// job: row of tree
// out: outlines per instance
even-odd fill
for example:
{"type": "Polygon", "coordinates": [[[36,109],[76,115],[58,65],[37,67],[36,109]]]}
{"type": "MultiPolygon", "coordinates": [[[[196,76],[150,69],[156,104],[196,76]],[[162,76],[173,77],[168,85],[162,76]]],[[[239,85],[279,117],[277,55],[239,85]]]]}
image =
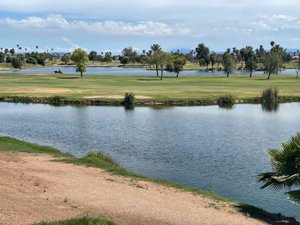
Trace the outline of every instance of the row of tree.
{"type": "MultiPolygon", "coordinates": [[[[238,48],[227,49],[225,53],[221,54],[217,54],[214,52],[210,52],[209,48],[204,45],[203,43],[198,45],[198,46],[195,50],[196,54],[196,58],[198,59],[200,65],[209,67],[210,63],[212,67],[211,70],[214,70],[214,64],[222,64],[227,76],[236,69],[242,70],[246,70],[250,72],[250,77],[252,77],[253,71],[259,69],[263,71],[268,74],[268,79],[270,79],[271,74],[276,73],[278,74],[283,67],[285,63],[292,61],[293,55],[289,53],[284,48],[273,41],[270,43],[271,47],[269,51],[265,50],[262,45],[257,49],[255,51],[252,46],[246,46],[245,48],[237,49],[238,48]],[[239,66],[237,69],[237,64],[239,66]]],[[[298,60],[294,63],[297,70],[297,79],[300,68],[300,61],[298,60]]]]}
{"type": "MultiPolygon", "coordinates": [[[[187,62],[196,63],[212,71],[216,69],[224,71],[227,75],[227,77],[235,70],[248,70],[251,78],[254,70],[263,70],[268,75],[268,79],[270,78],[271,74],[279,72],[283,67],[285,63],[290,62],[297,53],[291,54],[284,48],[272,41],[270,51],[265,50],[262,45],[255,49],[250,45],[240,49],[234,48],[229,48],[223,53],[218,53],[211,51],[205,44],[201,43],[193,50],[188,53],[183,54],[179,50],[175,52],[164,52],[159,44],[153,44],[148,51],[144,50],[140,54],[131,47],[124,48],[121,55],[114,55],[110,52],[102,52],[99,54],[95,51],[90,51],[89,54],[85,52],[84,58],[93,62],[98,61],[110,63],[111,61],[119,62],[125,66],[130,63],[140,63],[149,66],[150,69],[154,68],[156,71],[156,75],[159,76],[159,71],[162,80],[164,71],[175,72],[177,77],[187,62]]],[[[44,66],[46,61],[52,62],[55,60],[59,59],[65,64],[76,62],[72,58],[73,54],[67,53],[62,56],[49,52],[38,53],[38,46],[36,46],[36,52],[17,54],[15,49],[0,48],[0,62],[12,63],[13,67],[20,68],[26,63],[33,64],[39,64],[44,66]]],[[[300,69],[300,60],[294,61],[297,72],[297,79],[300,69]]],[[[17,45],[17,49],[22,50],[21,46],[17,45]]]]}

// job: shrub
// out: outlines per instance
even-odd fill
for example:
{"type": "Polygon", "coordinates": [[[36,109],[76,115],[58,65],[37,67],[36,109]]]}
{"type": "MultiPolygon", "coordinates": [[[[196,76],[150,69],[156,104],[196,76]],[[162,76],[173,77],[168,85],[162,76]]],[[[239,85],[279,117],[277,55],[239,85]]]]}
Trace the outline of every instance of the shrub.
{"type": "Polygon", "coordinates": [[[60,221],[50,222],[42,222],[34,224],[31,225],[116,225],[116,224],[110,221],[108,221],[100,217],[98,218],[94,218],[87,216],[82,217],[72,219],[68,219],[60,221]]]}
{"type": "Polygon", "coordinates": [[[276,103],[278,100],[278,96],[279,90],[276,88],[270,88],[263,90],[261,98],[261,102],[264,103],[276,103]]]}
{"type": "Polygon", "coordinates": [[[64,97],[62,96],[52,96],[48,98],[49,103],[52,104],[57,104],[61,103],[64,99],[64,97]]]}
{"type": "Polygon", "coordinates": [[[135,96],[132,92],[130,93],[125,93],[124,100],[124,105],[134,105],[135,97],[135,96]]]}
{"type": "Polygon", "coordinates": [[[85,157],[86,160],[93,161],[101,161],[106,163],[112,166],[119,166],[117,162],[111,155],[100,152],[92,152],[88,153],[85,157]]]}
{"type": "Polygon", "coordinates": [[[224,95],[226,96],[219,97],[217,100],[217,104],[220,106],[233,106],[235,102],[235,100],[232,95],[224,95]]]}
{"type": "Polygon", "coordinates": [[[30,64],[34,64],[34,65],[38,64],[38,63],[36,59],[32,57],[28,57],[26,60],[26,63],[30,64]]]}
{"type": "Polygon", "coordinates": [[[11,63],[12,61],[12,57],[11,56],[7,56],[6,59],[6,63],[11,63]]]}

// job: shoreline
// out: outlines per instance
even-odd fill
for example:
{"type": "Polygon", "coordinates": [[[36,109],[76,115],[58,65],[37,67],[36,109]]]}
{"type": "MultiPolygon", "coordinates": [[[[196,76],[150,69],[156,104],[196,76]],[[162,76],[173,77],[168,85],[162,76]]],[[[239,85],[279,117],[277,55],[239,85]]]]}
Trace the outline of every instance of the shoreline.
{"type": "MultiPolygon", "coordinates": [[[[28,218],[24,214],[17,214],[14,219],[20,218],[29,220],[54,219],[61,219],[66,217],[78,216],[80,212],[90,212],[99,214],[120,224],[153,224],[153,220],[160,224],[185,224],[198,224],[205,221],[211,224],[232,224],[299,224],[295,219],[276,214],[270,213],[256,207],[234,201],[220,196],[214,193],[208,192],[163,180],[155,180],[129,171],[118,166],[113,159],[100,153],[93,153],[81,158],[76,158],[69,154],[63,153],[51,147],[42,146],[7,137],[0,137],[0,163],[3,183],[6,183],[5,174],[10,177],[7,185],[13,186],[4,191],[0,191],[0,198],[9,194],[8,205],[17,204],[12,199],[17,198],[21,200],[17,202],[20,211],[31,211],[30,207],[19,207],[23,204],[28,204],[28,201],[22,202],[26,195],[16,193],[14,186],[21,182],[27,193],[31,191],[36,192],[29,205],[36,208],[35,201],[41,203],[38,210],[28,218]],[[46,217],[39,214],[43,207],[52,207],[46,217]],[[66,215],[57,213],[55,207],[61,208],[66,215]],[[100,196],[101,202],[101,207],[94,203],[100,196]],[[133,211],[127,206],[136,201],[133,211]],[[89,190],[82,196],[81,189],[89,190]],[[74,191],[69,187],[76,187],[74,191]],[[71,212],[68,207],[73,208],[71,212]],[[15,179],[14,174],[19,178],[15,179]],[[159,214],[155,213],[158,209],[159,214]],[[195,213],[190,214],[191,210],[195,213]]],[[[7,186],[0,185],[2,189],[7,186]]]]}
{"type": "MultiPolygon", "coordinates": [[[[77,99],[71,99],[64,96],[38,97],[24,96],[4,96],[0,98],[0,102],[13,103],[28,103],[37,104],[64,105],[69,105],[94,106],[125,106],[122,99],[108,99],[103,98],[97,99],[83,99],[85,98],[77,99]]],[[[213,100],[205,99],[180,99],[158,100],[142,100],[136,99],[133,105],[126,105],[129,106],[176,106],[210,106],[217,105],[221,106],[223,105],[218,104],[218,99],[213,100]]],[[[261,98],[259,97],[254,98],[236,99],[234,104],[230,106],[237,104],[261,104],[261,98]]],[[[300,102],[300,96],[282,96],[278,98],[278,103],[287,103],[300,102]]],[[[225,105],[222,106],[226,107],[226,103],[225,105]]]]}
{"type": "MultiPolygon", "coordinates": [[[[115,64],[107,64],[99,65],[101,64],[96,65],[92,64],[89,64],[85,67],[95,68],[99,67],[100,68],[125,68],[123,69],[130,68],[137,68],[144,69],[146,70],[155,72],[157,70],[156,69],[152,67],[150,69],[149,65],[142,65],[144,64],[135,65],[129,64],[131,65],[115,64]]],[[[23,66],[22,69],[15,68],[9,67],[0,67],[0,71],[10,71],[26,69],[39,69],[48,68],[69,67],[74,67],[75,69],[76,65],[74,64],[51,64],[53,65],[39,66],[31,66],[33,65],[27,66],[23,66]]],[[[185,68],[180,72],[191,71],[197,71],[210,73],[217,72],[223,72],[225,73],[223,69],[221,68],[217,68],[213,70],[210,67],[209,69],[205,68],[185,68]]],[[[248,73],[250,72],[244,69],[237,69],[233,71],[236,72],[243,72],[248,73]]],[[[264,70],[260,68],[253,71],[254,72],[260,72],[264,71],[264,70]]],[[[284,68],[281,70],[296,70],[296,68],[284,68]]]]}

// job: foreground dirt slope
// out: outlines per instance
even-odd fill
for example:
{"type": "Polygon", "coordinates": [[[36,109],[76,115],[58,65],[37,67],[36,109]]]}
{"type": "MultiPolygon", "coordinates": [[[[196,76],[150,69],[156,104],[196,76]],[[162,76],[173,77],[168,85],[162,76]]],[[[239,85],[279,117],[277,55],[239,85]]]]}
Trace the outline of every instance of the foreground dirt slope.
{"type": "Polygon", "coordinates": [[[246,225],[265,224],[264,222],[252,219],[239,213],[227,203],[218,202],[199,196],[147,182],[143,182],[128,178],[113,176],[101,170],[50,161],[53,157],[46,155],[38,155],[14,153],[0,153],[0,225],[25,225],[43,220],[54,220],[72,217],[85,214],[100,215],[112,220],[121,225],[176,224],[180,225],[209,224],[227,224],[246,225]]]}

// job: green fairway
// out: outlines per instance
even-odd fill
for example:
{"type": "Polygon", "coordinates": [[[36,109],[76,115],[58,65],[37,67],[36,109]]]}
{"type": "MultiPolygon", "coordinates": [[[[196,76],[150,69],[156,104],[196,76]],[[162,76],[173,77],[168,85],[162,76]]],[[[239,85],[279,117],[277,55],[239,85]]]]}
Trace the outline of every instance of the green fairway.
{"type": "Polygon", "coordinates": [[[248,75],[243,75],[239,76],[233,75],[227,79],[223,75],[201,76],[187,76],[176,78],[165,78],[161,81],[158,77],[114,76],[84,75],[84,79],[80,79],[78,75],[28,75],[2,74],[0,77],[0,96],[20,96],[43,97],[48,97],[56,95],[63,96],[69,99],[122,99],[125,92],[133,92],[139,100],[185,100],[190,99],[213,100],[225,95],[230,94],[239,99],[243,99],[255,97],[259,97],[263,89],[273,87],[277,87],[280,91],[280,96],[300,96],[300,80],[295,80],[295,75],[285,76],[272,75],[270,80],[267,80],[265,75],[254,76],[251,80],[248,75]]]}

